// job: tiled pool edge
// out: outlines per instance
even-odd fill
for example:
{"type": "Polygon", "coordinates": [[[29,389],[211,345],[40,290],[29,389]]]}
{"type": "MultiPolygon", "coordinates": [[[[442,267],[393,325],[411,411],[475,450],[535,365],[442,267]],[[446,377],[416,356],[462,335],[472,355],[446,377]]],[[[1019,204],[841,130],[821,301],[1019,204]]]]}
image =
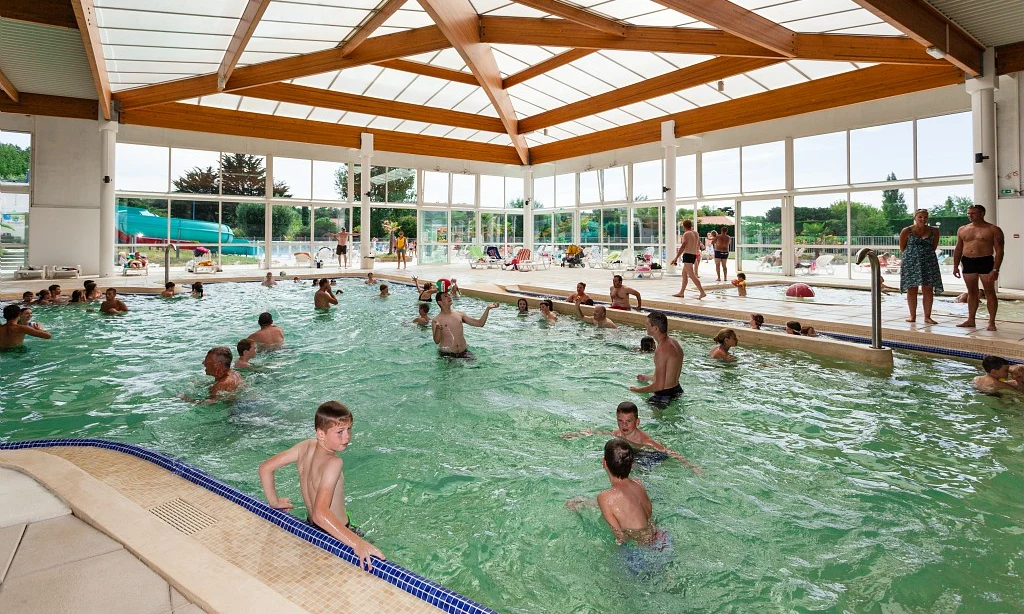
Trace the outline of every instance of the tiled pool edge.
{"type": "MultiPolygon", "coordinates": [[[[13,450],[58,447],[94,447],[124,453],[154,464],[239,506],[303,540],[356,566],[360,564],[350,548],[332,537],[312,528],[304,522],[224,483],[181,461],[137,445],[92,438],[72,439],[49,439],[4,443],[0,443],[0,450],[13,450]]],[[[483,606],[389,561],[374,560],[374,568],[371,574],[413,596],[450,614],[499,614],[494,610],[483,606]]]]}

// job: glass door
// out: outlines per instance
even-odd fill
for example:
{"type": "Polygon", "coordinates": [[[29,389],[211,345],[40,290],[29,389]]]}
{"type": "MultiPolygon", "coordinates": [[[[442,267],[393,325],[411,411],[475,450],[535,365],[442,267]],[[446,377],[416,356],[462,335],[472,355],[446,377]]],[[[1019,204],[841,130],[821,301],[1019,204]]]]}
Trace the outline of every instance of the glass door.
{"type": "Polygon", "coordinates": [[[422,210],[420,214],[420,234],[422,242],[420,249],[421,262],[425,264],[448,263],[449,239],[449,222],[447,210],[422,210]]]}

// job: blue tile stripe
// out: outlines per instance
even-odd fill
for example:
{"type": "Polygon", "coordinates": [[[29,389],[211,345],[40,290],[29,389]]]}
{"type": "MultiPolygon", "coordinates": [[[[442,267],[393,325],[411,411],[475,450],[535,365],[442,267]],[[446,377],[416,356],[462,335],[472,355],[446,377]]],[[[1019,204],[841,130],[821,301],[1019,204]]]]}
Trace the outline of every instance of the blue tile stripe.
{"type": "MultiPolygon", "coordinates": [[[[356,566],[360,564],[351,548],[331,536],[313,528],[304,522],[285,512],[271,508],[268,504],[224,483],[181,461],[136,445],[100,439],[84,438],[78,439],[66,438],[0,443],[0,450],[12,450],[55,447],[95,447],[128,454],[155,464],[240,506],[300,538],[356,566]]],[[[483,606],[392,562],[375,559],[372,574],[406,592],[451,614],[498,614],[495,610],[483,606]]]]}
{"type": "MultiPolygon", "coordinates": [[[[885,346],[894,349],[907,350],[975,360],[981,360],[988,354],[892,340],[883,339],[885,346]]],[[[668,315],[693,320],[720,323],[740,327],[745,327],[747,322],[730,318],[703,315],[677,311],[658,310],[668,315]]],[[[842,341],[868,345],[872,342],[870,338],[838,333],[819,332],[819,337],[830,338],[842,341]]],[[[554,295],[517,290],[506,290],[507,293],[534,297],[562,299],[554,295]]],[[[1024,364],[1024,360],[1009,358],[1008,362],[1012,364],[1024,364]]],[[[784,327],[765,324],[762,328],[782,330],[784,327]]],[[[595,304],[609,305],[609,303],[595,300],[595,304]]]]}

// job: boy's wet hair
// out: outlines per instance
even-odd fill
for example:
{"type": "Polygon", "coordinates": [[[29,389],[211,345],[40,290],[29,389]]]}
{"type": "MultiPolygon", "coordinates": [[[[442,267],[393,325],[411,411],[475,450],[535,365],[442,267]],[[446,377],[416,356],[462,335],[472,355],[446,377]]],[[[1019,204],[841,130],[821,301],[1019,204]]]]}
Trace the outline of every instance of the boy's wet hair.
{"type": "Polygon", "coordinates": [[[243,356],[245,352],[252,348],[254,346],[254,342],[249,339],[242,339],[237,343],[236,347],[239,357],[243,356]]]}
{"type": "Polygon", "coordinates": [[[654,338],[650,336],[643,336],[640,341],[640,349],[645,352],[652,351],[656,350],[656,342],[654,338]]]}
{"type": "Polygon", "coordinates": [[[261,327],[266,326],[273,324],[273,318],[271,313],[267,312],[264,312],[259,315],[258,319],[258,323],[261,327]]]}
{"type": "Polygon", "coordinates": [[[430,303],[426,302],[420,302],[418,308],[420,313],[425,315],[425,314],[429,313],[430,309],[430,303]]]}
{"type": "Polygon", "coordinates": [[[797,333],[801,332],[802,328],[800,323],[796,321],[786,321],[786,327],[791,329],[797,333]]]}
{"type": "Polygon", "coordinates": [[[315,429],[319,431],[325,431],[339,424],[350,424],[354,421],[352,414],[348,408],[338,401],[329,401],[323,403],[317,408],[314,421],[315,429]]]}
{"type": "Polygon", "coordinates": [[[22,307],[14,304],[10,304],[5,306],[3,310],[3,315],[5,320],[12,321],[16,319],[21,315],[22,311],[22,307]]]}
{"type": "Polygon", "coordinates": [[[82,283],[86,290],[89,290],[97,286],[96,282],[92,280],[86,280],[82,283]]]}
{"type": "Polygon", "coordinates": [[[604,457],[605,463],[610,473],[617,478],[624,479],[628,478],[634,463],[634,452],[629,443],[622,439],[617,438],[608,441],[605,445],[604,450],[604,457]]]}
{"type": "Polygon", "coordinates": [[[49,286],[48,289],[51,293],[55,292],[56,289],[60,288],[59,284],[53,284],[49,286]]]}
{"type": "Polygon", "coordinates": [[[746,276],[745,273],[741,272],[740,272],[738,273],[737,274],[737,279],[743,280],[745,281],[746,280],[746,276]]]}
{"type": "Polygon", "coordinates": [[[663,334],[667,334],[668,330],[668,323],[667,316],[663,313],[659,311],[650,311],[648,315],[648,322],[656,328],[663,334]]]}
{"type": "Polygon", "coordinates": [[[1009,364],[1007,360],[999,356],[989,355],[990,356],[985,356],[982,362],[982,367],[985,372],[988,373],[992,371],[998,371],[1009,364]]]}
{"type": "Polygon", "coordinates": [[[175,282],[173,282],[169,281],[165,283],[165,289],[170,289],[175,287],[175,282]]]}
{"type": "Polygon", "coordinates": [[[230,368],[233,357],[232,353],[229,347],[225,346],[217,346],[208,351],[208,355],[211,355],[225,367],[230,368]]]}
{"type": "Polygon", "coordinates": [[[386,284],[380,284],[379,289],[381,291],[383,291],[388,288],[388,285],[386,284]]]}
{"type": "Polygon", "coordinates": [[[31,291],[27,291],[23,292],[23,299],[31,299],[34,295],[35,294],[31,291]]]}
{"type": "Polygon", "coordinates": [[[725,328],[720,330],[714,338],[714,342],[718,344],[722,344],[726,339],[730,338],[736,338],[736,334],[734,330],[730,328],[725,328]]]}
{"type": "Polygon", "coordinates": [[[763,325],[765,321],[764,316],[761,314],[751,314],[751,317],[755,323],[759,326],[763,325]]]}
{"type": "Polygon", "coordinates": [[[616,415],[623,414],[631,414],[638,418],[638,408],[634,403],[626,401],[619,404],[616,409],[616,415]]]}

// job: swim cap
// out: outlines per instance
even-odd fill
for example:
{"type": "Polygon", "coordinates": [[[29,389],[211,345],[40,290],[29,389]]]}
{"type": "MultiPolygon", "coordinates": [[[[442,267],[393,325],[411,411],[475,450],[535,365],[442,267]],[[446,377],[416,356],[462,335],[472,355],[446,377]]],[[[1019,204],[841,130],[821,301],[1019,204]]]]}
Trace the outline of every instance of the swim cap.
{"type": "Polygon", "coordinates": [[[438,293],[442,293],[449,292],[452,286],[452,283],[449,279],[443,278],[437,280],[436,285],[438,293]]]}

